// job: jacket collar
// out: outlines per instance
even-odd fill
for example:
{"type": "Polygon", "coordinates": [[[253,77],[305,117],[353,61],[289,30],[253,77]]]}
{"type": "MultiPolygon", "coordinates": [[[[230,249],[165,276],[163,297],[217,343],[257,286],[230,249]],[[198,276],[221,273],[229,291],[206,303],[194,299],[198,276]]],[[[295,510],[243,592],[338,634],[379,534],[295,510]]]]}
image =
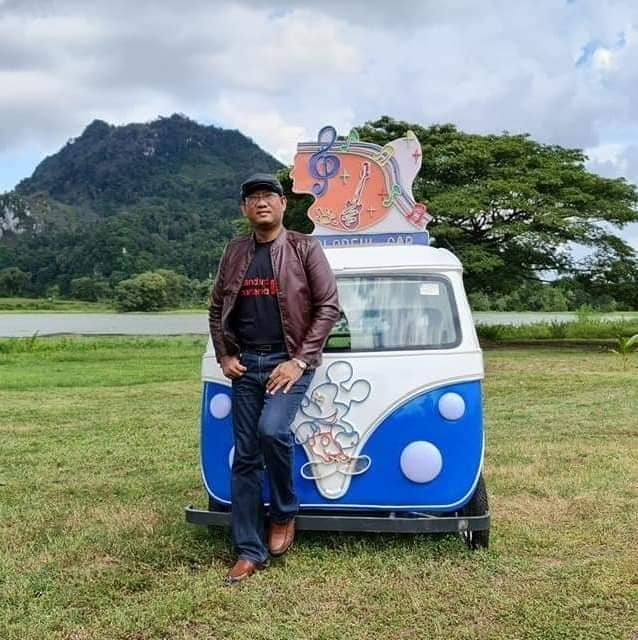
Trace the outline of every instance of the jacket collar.
{"type": "MultiPolygon", "coordinates": [[[[286,238],[287,234],[287,229],[283,226],[282,229],[278,236],[273,240],[272,248],[278,247],[285,243],[286,238]]],[[[252,232],[250,238],[251,236],[253,248],[255,248],[257,243],[256,237],[254,232],[252,232]]]]}

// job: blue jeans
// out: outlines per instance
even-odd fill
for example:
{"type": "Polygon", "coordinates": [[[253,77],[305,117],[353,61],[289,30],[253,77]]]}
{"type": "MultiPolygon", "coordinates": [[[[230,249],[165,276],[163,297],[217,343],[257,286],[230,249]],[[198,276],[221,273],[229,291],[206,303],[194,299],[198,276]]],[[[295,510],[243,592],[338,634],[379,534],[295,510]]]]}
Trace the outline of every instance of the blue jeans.
{"type": "Polygon", "coordinates": [[[266,383],[273,369],[290,358],[286,353],[265,354],[246,352],[241,357],[242,364],[247,367],[247,372],[232,382],[233,396],[232,410],[235,448],[231,480],[232,518],[232,530],[233,542],[238,558],[263,563],[269,555],[264,540],[264,509],[262,493],[264,472],[264,465],[268,470],[270,482],[270,516],[272,521],[285,522],[294,517],[299,509],[292,476],[293,466],[294,442],[290,426],[315,372],[307,370],[285,395],[281,389],[274,396],[266,393],[266,383]]]}

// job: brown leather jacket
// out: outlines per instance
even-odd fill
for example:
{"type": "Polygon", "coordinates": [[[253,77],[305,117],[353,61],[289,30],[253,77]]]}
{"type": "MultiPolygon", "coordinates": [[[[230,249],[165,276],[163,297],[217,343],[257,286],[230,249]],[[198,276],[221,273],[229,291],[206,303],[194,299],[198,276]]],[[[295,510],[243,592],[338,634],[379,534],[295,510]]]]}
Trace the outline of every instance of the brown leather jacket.
{"type": "MultiPolygon", "coordinates": [[[[321,365],[321,354],[330,331],[339,316],[339,308],[335,278],[320,244],[317,239],[300,233],[283,229],[271,246],[271,258],[274,276],[278,283],[278,299],[286,345],[289,356],[301,359],[312,368],[321,365]]],[[[209,326],[218,362],[223,356],[239,354],[240,349],[235,335],[229,324],[229,319],[236,302],[244,278],[255,252],[254,236],[234,238],[226,247],[211,294],[209,310],[209,326]]]]}

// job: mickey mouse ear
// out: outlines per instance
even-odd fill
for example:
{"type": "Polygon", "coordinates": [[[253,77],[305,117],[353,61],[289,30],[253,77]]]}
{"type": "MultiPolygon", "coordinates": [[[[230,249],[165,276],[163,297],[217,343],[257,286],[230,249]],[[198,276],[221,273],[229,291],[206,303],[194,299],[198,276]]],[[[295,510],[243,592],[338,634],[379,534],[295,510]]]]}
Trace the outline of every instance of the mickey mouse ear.
{"type": "Polygon", "coordinates": [[[352,402],[362,402],[368,398],[371,391],[371,387],[370,383],[366,380],[360,379],[353,383],[349,390],[350,394],[350,398],[352,402]]]}
{"type": "Polygon", "coordinates": [[[301,467],[300,472],[303,478],[309,480],[319,480],[334,475],[338,470],[336,462],[329,463],[317,462],[307,462],[301,467]]]}
{"type": "Polygon", "coordinates": [[[350,363],[343,361],[338,361],[331,364],[326,371],[326,376],[332,383],[341,384],[350,380],[353,374],[353,369],[350,363]]]}

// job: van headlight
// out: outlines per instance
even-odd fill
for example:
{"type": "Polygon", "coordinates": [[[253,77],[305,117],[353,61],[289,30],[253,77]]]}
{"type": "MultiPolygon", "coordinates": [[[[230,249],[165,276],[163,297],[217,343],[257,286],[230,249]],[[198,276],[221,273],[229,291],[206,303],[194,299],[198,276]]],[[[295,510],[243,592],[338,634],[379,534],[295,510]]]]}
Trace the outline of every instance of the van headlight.
{"type": "Polygon", "coordinates": [[[465,413],[466,406],[463,398],[460,394],[453,392],[447,392],[441,396],[438,402],[438,409],[441,416],[446,420],[453,421],[459,420],[465,413]]]}
{"type": "Polygon", "coordinates": [[[401,453],[400,462],[401,470],[405,477],[416,483],[426,483],[431,481],[440,474],[442,467],[442,458],[441,453],[437,447],[430,442],[424,441],[414,441],[406,446],[401,453]]]}
{"type": "Polygon", "coordinates": [[[216,393],[211,399],[209,403],[209,409],[212,416],[217,419],[221,420],[228,416],[231,410],[232,403],[229,395],[225,393],[216,393]]]}

